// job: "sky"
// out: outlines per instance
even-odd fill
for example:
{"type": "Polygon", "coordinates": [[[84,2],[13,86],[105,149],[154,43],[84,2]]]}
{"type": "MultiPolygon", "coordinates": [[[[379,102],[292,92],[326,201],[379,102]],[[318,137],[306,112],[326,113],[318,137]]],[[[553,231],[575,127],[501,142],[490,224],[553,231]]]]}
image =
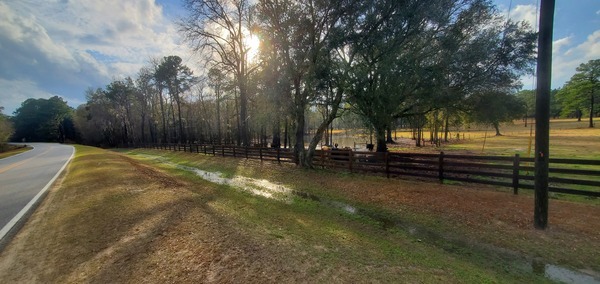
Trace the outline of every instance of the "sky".
{"type": "MultiPolygon", "coordinates": [[[[140,68],[148,64],[152,59],[170,55],[178,55],[183,59],[183,63],[195,70],[198,60],[179,36],[175,20],[185,14],[180,0],[103,0],[0,0],[0,94],[0,105],[5,108],[3,113],[10,115],[28,98],[48,98],[59,95],[73,108],[86,102],[85,91],[89,88],[103,88],[113,80],[130,76],[135,77],[140,68]]],[[[575,72],[575,68],[580,64],[600,57],[600,0],[556,0],[554,31],[552,88],[561,87],[575,72]]],[[[526,20],[535,28],[538,0],[493,0],[500,12],[515,20],[526,20]]],[[[525,77],[521,79],[525,89],[534,89],[534,79],[525,77]]]]}

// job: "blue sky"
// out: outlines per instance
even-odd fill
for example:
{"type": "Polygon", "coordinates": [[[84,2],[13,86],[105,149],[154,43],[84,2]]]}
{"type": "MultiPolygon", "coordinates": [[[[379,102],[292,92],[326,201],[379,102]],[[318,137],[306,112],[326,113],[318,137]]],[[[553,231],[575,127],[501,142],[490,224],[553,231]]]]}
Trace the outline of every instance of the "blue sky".
{"type": "MultiPolygon", "coordinates": [[[[113,80],[136,75],[139,69],[153,59],[169,55],[178,55],[183,58],[186,65],[196,69],[197,59],[182,42],[173,20],[182,15],[181,1],[156,0],[137,0],[133,1],[109,0],[100,1],[94,0],[9,0],[0,2],[0,75],[0,105],[5,107],[4,114],[12,114],[26,98],[48,98],[55,95],[62,96],[73,108],[85,102],[85,89],[103,87],[113,80]]],[[[580,63],[600,58],[600,0],[556,0],[552,83],[554,88],[562,86],[570,77],[580,63]]],[[[510,5],[510,19],[529,21],[534,27],[538,0],[513,0],[494,0],[501,12],[507,14],[510,5]]],[[[525,89],[533,87],[533,78],[522,78],[525,89]]]]}

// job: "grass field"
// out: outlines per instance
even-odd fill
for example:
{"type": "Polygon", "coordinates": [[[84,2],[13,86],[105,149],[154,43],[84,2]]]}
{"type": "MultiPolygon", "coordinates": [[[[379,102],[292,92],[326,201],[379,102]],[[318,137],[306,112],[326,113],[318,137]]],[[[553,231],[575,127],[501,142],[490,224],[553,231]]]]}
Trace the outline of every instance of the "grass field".
{"type": "MultiPolygon", "coordinates": [[[[451,129],[450,142],[442,144],[440,148],[431,146],[425,147],[425,151],[444,151],[450,153],[462,153],[492,155],[513,155],[518,153],[523,157],[533,157],[533,152],[535,148],[535,126],[532,134],[530,122],[526,128],[523,121],[516,121],[512,123],[502,125],[500,129],[503,136],[496,136],[493,128],[474,125],[468,128],[451,129]],[[455,138],[458,134],[460,139],[455,138]]],[[[586,121],[579,122],[574,119],[557,119],[550,122],[550,157],[561,158],[600,159],[600,128],[589,128],[586,121]]],[[[390,150],[410,151],[412,147],[400,144],[398,148],[391,144],[390,150]]],[[[406,138],[410,137],[410,133],[405,131],[396,133],[397,136],[406,138]]]]}
{"type": "Polygon", "coordinates": [[[532,199],[528,196],[515,196],[484,187],[466,189],[462,187],[324,171],[301,170],[294,167],[241,159],[211,157],[195,154],[154,150],[138,150],[119,153],[77,145],[77,153],[62,182],[53,188],[47,198],[14,240],[0,255],[0,278],[8,282],[42,283],[121,282],[137,283],[192,282],[357,282],[452,283],[547,283],[553,270],[566,268],[598,275],[600,268],[600,206],[551,200],[550,229],[543,232],[532,229],[532,199]],[[208,182],[189,170],[191,168],[223,173],[225,177],[255,177],[261,185],[270,182],[289,189],[279,198],[242,188],[208,182]]]}

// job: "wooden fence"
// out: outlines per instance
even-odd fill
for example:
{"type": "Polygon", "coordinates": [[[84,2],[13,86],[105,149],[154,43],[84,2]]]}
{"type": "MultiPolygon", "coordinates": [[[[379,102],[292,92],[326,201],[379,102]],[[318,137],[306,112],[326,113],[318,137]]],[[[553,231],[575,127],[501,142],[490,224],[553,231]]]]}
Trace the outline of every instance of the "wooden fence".
{"type": "MultiPolygon", "coordinates": [[[[519,189],[534,189],[534,158],[521,158],[518,154],[511,156],[483,156],[446,154],[442,152],[438,154],[357,152],[349,150],[316,150],[313,159],[313,165],[317,167],[342,169],[350,172],[385,175],[389,178],[394,177],[409,176],[439,180],[440,182],[449,181],[476,183],[508,187],[513,189],[514,194],[518,193],[519,189]]],[[[600,160],[564,159],[555,159],[551,158],[549,172],[549,191],[554,192],[596,197],[600,197],[600,160]]],[[[153,144],[143,146],[149,148],[198,153],[207,155],[235,157],[287,163],[295,163],[293,152],[289,149],[273,148],[247,147],[227,145],[187,144],[153,144]]]]}

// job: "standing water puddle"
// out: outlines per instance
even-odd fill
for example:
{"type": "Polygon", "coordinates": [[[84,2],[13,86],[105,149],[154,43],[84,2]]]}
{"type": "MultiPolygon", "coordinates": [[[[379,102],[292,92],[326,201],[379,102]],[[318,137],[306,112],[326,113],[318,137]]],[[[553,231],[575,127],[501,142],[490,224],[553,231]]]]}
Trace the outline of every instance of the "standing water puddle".
{"type": "MultiPolygon", "coordinates": [[[[474,248],[481,251],[492,251],[496,254],[502,254],[503,249],[495,248],[488,245],[478,245],[455,239],[449,238],[426,228],[408,224],[397,218],[395,219],[350,205],[342,202],[324,199],[310,193],[302,192],[265,180],[261,180],[238,176],[231,178],[223,177],[221,172],[210,172],[166,161],[163,157],[147,155],[137,155],[158,160],[162,163],[184,170],[189,171],[206,180],[215,183],[235,187],[255,195],[277,200],[291,204],[295,196],[321,203],[326,206],[338,209],[348,214],[367,217],[382,224],[382,229],[399,229],[417,238],[419,242],[423,239],[431,243],[442,243],[443,248],[450,252],[456,252],[464,248],[474,248]]],[[[515,259],[516,268],[520,266],[523,270],[544,276],[549,279],[565,283],[581,283],[600,284],[600,275],[594,272],[594,276],[559,266],[545,263],[538,260],[528,261],[515,259]]],[[[507,258],[516,259],[516,253],[505,252],[507,258]]]]}
{"type": "Polygon", "coordinates": [[[200,177],[208,181],[222,185],[226,185],[238,188],[256,195],[289,203],[292,201],[291,196],[292,190],[284,186],[272,183],[267,180],[261,180],[238,176],[231,178],[222,177],[222,174],[218,172],[211,172],[205,171],[195,168],[183,166],[177,166],[178,168],[193,172],[200,177]]]}

